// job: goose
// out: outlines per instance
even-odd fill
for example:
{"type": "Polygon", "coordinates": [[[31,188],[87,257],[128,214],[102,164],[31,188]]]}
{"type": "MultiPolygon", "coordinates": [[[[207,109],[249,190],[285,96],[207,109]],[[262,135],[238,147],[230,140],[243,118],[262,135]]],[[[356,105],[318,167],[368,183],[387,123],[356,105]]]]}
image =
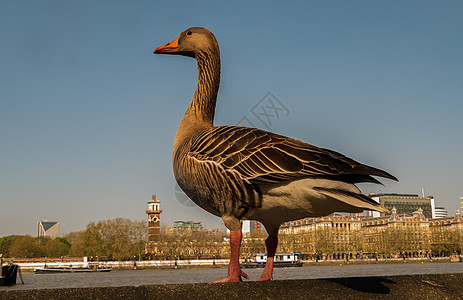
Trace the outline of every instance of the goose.
{"type": "Polygon", "coordinates": [[[214,282],[235,282],[249,277],[240,268],[239,257],[242,237],[241,220],[257,220],[263,224],[268,234],[265,244],[267,251],[267,261],[260,280],[273,280],[273,262],[278,243],[278,233],[280,225],[285,222],[310,217],[326,216],[334,212],[358,213],[368,209],[386,213],[389,211],[362,193],[355,184],[362,182],[381,183],[372,176],[377,176],[397,181],[396,177],[382,170],[362,164],[337,152],[315,146],[298,140],[260,129],[237,126],[214,126],[214,116],[220,81],[220,54],[218,41],[212,32],[203,27],[194,27],[184,30],[175,40],[154,49],[154,54],[167,54],[188,56],[196,59],[198,72],[198,80],[195,93],[178,127],[174,141],[172,158],[174,175],[178,184],[190,199],[206,211],[222,218],[224,224],[230,231],[230,258],[227,277],[214,282]]]}

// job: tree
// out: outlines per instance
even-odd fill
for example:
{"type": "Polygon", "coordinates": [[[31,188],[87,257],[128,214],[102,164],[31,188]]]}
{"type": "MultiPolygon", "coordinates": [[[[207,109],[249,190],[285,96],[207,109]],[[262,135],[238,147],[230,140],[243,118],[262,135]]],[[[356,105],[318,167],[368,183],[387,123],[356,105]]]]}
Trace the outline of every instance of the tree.
{"type": "Polygon", "coordinates": [[[56,238],[55,239],[55,240],[61,243],[68,249],[71,247],[71,244],[66,238],[58,237],[56,238]]]}
{"type": "Polygon", "coordinates": [[[66,239],[70,245],[74,244],[74,243],[78,237],[83,231],[74,231],[76,232],[71,232],[65,235],[64,237],[65,241],[66,239]]]}
{"type": "Polygon", "coordinates": [[[73,244],[70,250],[71,256],[106,256],[104,252],[103,246],[103,241],[99,233],[99,230],[94,222],[92,222],[87,225],[86,230],[80,233],[73,244]]]}
{"type": "Polygon", "coordinates": [[[324,228],[317,228],[315,234],[315,249],[317,253],[330,254],[334,252],[333,245],[333,235],[328,232],[329,231],[324,228]]]}
{"type": "Polygon", "coordinates": [[[24,236],[17,236],[12,243],[9,248],[9,256],[17,258],[27,258],[40,257],[44,256],[44,251],[40,246],[37,240],[29,235],[24,236]]]}
{"type": "Polygon", "coordinates": [[[70,251],[71,255],[76,256],[97,256],[103,258],[118,260],[122,260],[133,259],[135,255],[140,258],[144,251],[144,246],[147,233],[146,221],[132,221],[128,219],[120,218],[115,219],[102,221],[96,223],[92,222],[88,224],[86,230],[77,235],[70,251]]]}
{"type": "Polygon", "coordinates": [[[54,239],[50,239],[46,241],[44,247],[43,246],[44,253],[46,257],[58,257],[65,256],[69,254],[69,248],[66,243],[64,243],[58,238],[54,239]]]}
{"type": "Polygon", "coordinates": [[[0,254],[3,254],[3,257],[9,257],[9,248],[10,246],[16,238],[18,236],[14,235],[9,235],[11,236],[5,236],[1,238],[0,239],[0,254]]]}
{"type": "Polygon", "coordinates": [[[128,219],[118,218],[116,219],[99,222],[99,226],[101,224],[100,230],[100,234],[104,242],[108,257],[119,260],[130,258],[133,256],[132,247],[133,246],[132,241],[133,228],[131,228],[132,222],[128,219]]]}

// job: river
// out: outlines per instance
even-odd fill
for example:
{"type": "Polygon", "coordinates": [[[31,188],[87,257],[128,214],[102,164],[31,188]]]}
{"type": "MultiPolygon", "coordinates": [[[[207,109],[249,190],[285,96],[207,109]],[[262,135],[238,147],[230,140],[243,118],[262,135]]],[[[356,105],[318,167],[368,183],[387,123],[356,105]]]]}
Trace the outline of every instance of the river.
{"type": "MultiPolygon", "coordinates": [[[[134,286],[160,284],[195,283],[205,283],[226,277],[227,268],[197,268],[195,269],[143,270],[121,271],[115,271],[104,273],[79,273],[57,274],[46,274],[22,273],[25,284],[21,284],[19,276],[17,285],[8,287],[0,287],[0,290],[52,289],[61,288],[72,288],[114,286],[134,286]]],[[[463,273],[463,263],[402,263],[390,264],[340,265],[322,265],[287,268],[274,268],[274,280],[308,279],[327,278],[373,276],[382,276],[424,274],[463,273]]],[[[263,269],[244,269],[252,281],[258,280],[263,269]]]]}

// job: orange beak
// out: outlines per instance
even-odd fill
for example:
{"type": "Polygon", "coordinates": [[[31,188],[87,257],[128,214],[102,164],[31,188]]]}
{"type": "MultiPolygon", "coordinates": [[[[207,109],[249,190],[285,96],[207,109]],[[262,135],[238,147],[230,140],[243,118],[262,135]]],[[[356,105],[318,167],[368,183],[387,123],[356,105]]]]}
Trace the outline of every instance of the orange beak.
{"type": "Polygon", "coordinates": [[[152,52],[156,54],[173,53],[171,54],[179,52],[178,51],[178,36],[176,39],[162,46],[156,48],[156,49],[152,52]]]}

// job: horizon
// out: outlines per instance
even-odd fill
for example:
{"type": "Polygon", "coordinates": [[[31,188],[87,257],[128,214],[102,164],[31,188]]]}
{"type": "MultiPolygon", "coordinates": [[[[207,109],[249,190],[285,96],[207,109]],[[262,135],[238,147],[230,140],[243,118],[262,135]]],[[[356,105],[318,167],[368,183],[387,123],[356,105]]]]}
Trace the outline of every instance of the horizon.
{"type": "MultiPolygon", "coordinates": [[[[227,230],[222,221],[218,227],[208,227],[203,225],[201,220],[176,220],[171,223],[173,224],[167,224],[161,218],[160,224],[161,228],[171,227],[175,227],[175,223],[180,222],[189,222],[200,223],[204,230],[212,231],[216,229],[223,230],[227,230]]],[[[379,194],[369,194],[370,197],[380,195],[393,195],[406,196],[429,197],[434,197],[432,196],[421,196],[417,194],[405,194],[389,193],[385,194],[380,192],[379,194]]],[[[447,213],[447,217],[426,218],[429,220],[435,220],[443,218],[454,218],[456,215],[456,210],[453,215],[449,214],[448,210],[444,207],[440,207],[435,205],[435,209],[445,209],[447,213]]],[[[58,237],[64,238],[67,234],[78,232],[85,231],[88,223],[84,228],[64,233],[60,231],[58,237]]],[[[308,217],[303,219],[314,219],[328,217],[341,214],[342,215],[348,214],[341,212],[335,212],[329,215],[317,217],[308,217]]],[[[42,222],[57,223],[61,226],[61,221],[45,220],[37,221],[37,225],[42,222]]],[[[379,217],[371,216],[363,214],[362,217],[369,218],[381,218],[379,217]]],[[[148,216],[145,221],[140,219],[135,220],[129,219],[132,221],[142,221],[147,222],[147,229],[148,227],[148,216]]],[[[90,221],[95,223],[102,222],[113,219],[108,219],[104,220],[90,221]]],[[[285,224],[289,224],[297,220],[282,223],[282,227],[285,224]]],[[[399,215],[406,215],[411,218],[411,216],[404,213],[399,213],[399,215]]],[[[10,236],[16,234],[7,234],[3,236],[10,236]]],[[[36,235],[26,234],[33,237],[36,235]]],[[[386,217],[390,216],[390,214],[383,216],[386,217]]],[[[243,220],[248,222],[252,220],[250,220],[243,220]]],[[[461,209],[459,213],[463,213],[461,209]]],[[[262,228],[265,230],[265,227],[262,228]]]]}

